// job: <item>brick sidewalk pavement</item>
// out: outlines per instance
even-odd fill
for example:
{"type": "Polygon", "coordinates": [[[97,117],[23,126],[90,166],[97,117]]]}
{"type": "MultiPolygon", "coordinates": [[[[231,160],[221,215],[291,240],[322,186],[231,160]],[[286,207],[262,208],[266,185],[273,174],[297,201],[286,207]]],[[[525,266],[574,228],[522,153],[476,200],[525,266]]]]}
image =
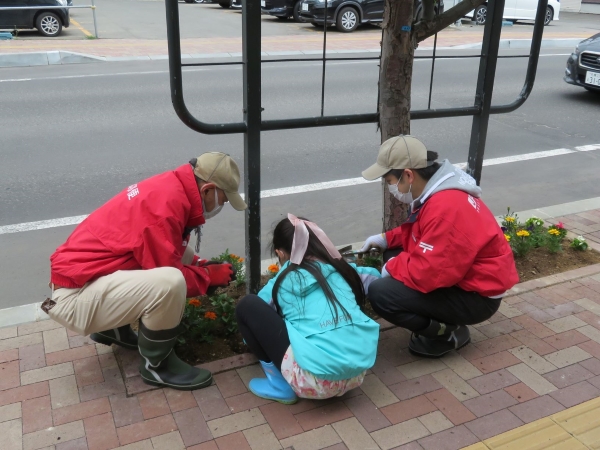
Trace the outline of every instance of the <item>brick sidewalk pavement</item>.
{"type": "MultiPolygon", "coordinates": [[[[517,285],[504,300],[498,314],[472,329],[472,344],[439,360],[418,359],[407,352],[409,335],[405,330],[383,323],[377,362],[361,387],[340,398],[323,401],[302,400],[290,407],[255,397],[247,388],[248,380],[262,373],[256,364],[215,374],[215,385],[192,393],[159,389],[128,395],[126,391],[143,387],[131,382],[135,375],[127,362],[137,358],[135,352],[120,351],[121,368],[112,348],[96,344],[48,320],[0,329],[0,432],[3,450],[72,450],[81,449],[174,450],[186,448],[197,450],[289,449],[371,449],[438,450],[462,448],[600,396],[600,264],[517,285]]],[[[587,237],[595,247],[600,247],[600,210],[594,210],[557,218],[587,237]]]]}
{"type": "MultiPolygon", "coordinates": [[[[104,57],[126,57],[159,56],[168,54],[166,40],[116,39],[82,40],[18,40],[0,41],[0,53],[38,52],[59,50],[75,52],[104,57]]],[[[279,36],[266,36],[262,38],[262,52],[295,51],[317,51],[322,50],[323,35],[319,31],[305,35],[279,36]]],[[[242,51],[241,38],[200,38],[196,39],[181,39],[182,54],[200,54],[238,53],[242,51]]],[[[368,50],[380,48],[380,32],[361,32],[348,35],[333,32],[328,34],[327,45],[328,50],[368,50]]],[[[446,29],[438,34],[438,47],[450,47],[460,45],[478,43],[482,41],[483,27],[464,27],[467,29],[446,29]]],[[[589,33],[585,31],[559,30],[544,32],[544,39],[573,38],[588,38],[589,33]]],[[[502,39],[531,39],[531,29],[524,27],[509,27],[502,30],[502,39]]],[[[430,38],[420,44],[420,48],[433,47],[433,38],[430,38]]]]}

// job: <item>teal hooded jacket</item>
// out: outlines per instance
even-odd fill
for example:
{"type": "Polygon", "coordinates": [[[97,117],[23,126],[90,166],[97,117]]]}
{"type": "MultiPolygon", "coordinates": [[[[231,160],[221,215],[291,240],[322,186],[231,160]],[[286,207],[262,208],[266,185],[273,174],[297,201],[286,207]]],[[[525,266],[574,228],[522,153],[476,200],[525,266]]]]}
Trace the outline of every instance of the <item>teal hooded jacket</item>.
{"type": "MultiPolygon", "coordinates": [[[[360,311],[351,288],[341,275],[333,266],[323,263],[316,263],[336,297],[346,310],[347,314],[338,307],[337,317],[318,282],[310,273],[303,269],[290,272],[281,283],[278,293],[278,301],[287,329],[295,359],[299,366],[319,378],[332,381],[349,379],[360,374],[374,365],[376,357],[379,334],[379,325],[360,311]]],[[[278,274],[257,294],[265,301],[272,304],[272,292],[275,282],[290,262],[285,262],[278,274]]],[[[359,274],[381,277],[375,268],[353,266],[359,274]]]]}

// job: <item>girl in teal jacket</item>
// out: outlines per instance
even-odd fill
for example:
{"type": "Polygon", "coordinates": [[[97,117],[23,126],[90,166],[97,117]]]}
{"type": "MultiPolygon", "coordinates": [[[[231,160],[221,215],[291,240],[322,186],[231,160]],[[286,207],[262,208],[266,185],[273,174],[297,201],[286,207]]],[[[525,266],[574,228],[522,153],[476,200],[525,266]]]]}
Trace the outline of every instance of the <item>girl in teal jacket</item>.
{"type": "Polygon", "coordinates": [[[272,247],[279,260],[281,269],[257,295],[248,295],[241,300],[236,309],[236,315],[240,331],[246,343],[259,359],[267,378],[250,380],[249,388],[256,396],[290,404],[296,401],[297,397],[321,399],[339,396],[362,384],[366,371],[375,364],[380,326],[361,311],[365,301],[365,294],[371,281],[380,277],[377,269],[353,266],[347,263],[317,224],[289,215],[274,228],[272,247]]]}

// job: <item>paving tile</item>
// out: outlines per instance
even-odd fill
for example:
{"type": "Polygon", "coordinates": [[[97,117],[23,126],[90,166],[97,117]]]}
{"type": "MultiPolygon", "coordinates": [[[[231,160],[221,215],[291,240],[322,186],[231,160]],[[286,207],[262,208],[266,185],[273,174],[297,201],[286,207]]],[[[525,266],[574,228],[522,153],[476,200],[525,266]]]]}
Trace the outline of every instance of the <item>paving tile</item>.
{"type": "Polygon", "coordinates": [[[107,354],[102,354],[98,355],[98,359],[100,364],[100,367],[103,369],[118,368],[118,364],[114,354],[112,353],[105,353],[107,354]]]}
{"type": "Polygon", "coordinates": [[[516,317],[512,319],[512,320],[520,325],[525,329],[529,331],[537,337],[542,339],[550,336],[556,333],[555,332],[541,323],[535,320],[527,315],[516,317]]]}
{"type": "Polygon", "coordinates": [[[378,356],[375,364],[371,369],[376,376],[387,386],[401,382],[406,380],[406,378],[388,359],[383,356],[378,356]]]}
{"type": "Polygon", "coordinates": [[[556,370],[543,376],[558,388],[560,389],[594,377],[594,374],[579,364],[574,364],[574,365],[556,370]]]}
{"type": "Polygon", "coordinates": [[[250,381],[254,378],[265,378],[265,374],[263,370],[259,364],[255,364],[245,367],[239,368],[235,370],[247,389],[250,381]]]}
{"type": "Polygon", "coordinates": [[[282,448],[278,440],[268,424],[264,424],[250,429],[244,430],[243,433],[252,450],[277,450],[282,448]]]}
{"type": "Polygon", "coordinates": [[[415,418],[405,422],[397,424],[387,428],[373,432],[371,435],[382,450],[388,450],[429,435],[429,432],[426,428],[419,420],[415,418]]]}
{"type": "Polygon", "coordinates": [[[85,436],[84,426],[82,421],[76,421],[59,426],[50,428],[32,433],[23,435],[23,450],[35,450],[61,443],[81,438],[85,436]]]}
{"type": "MultiPolygon", "coordinates": [[[[147,440],[140,441],[130,444],[123,446],[118,447],[114,450],[153,450],[153,448],[152,441],[149,439],[145,439],[147,440]]],[[[214,449],[217,450],[216,443],[214,449]]],[[[202,449],[205,450],[207,449],[202,449]]]]}
{"type": "MultiPolygon", "coordinates": [[[[214,440],[208,442],[191,447],[188,448],[188,450],[219,450],[215,441],[214,440]]],[[[152,450],[152,446],[151,448],[148,450],[152,450]]]]}
{"type": "Polygon", "coordinates": [[[467,345],[456,352],[465,359],[470,362],[476,359],[478,359],[486,356],[487,355],[480,350],[474,345],[467,345]]]}
{"type": "Polygon", "coordinates": [[[469,384],[480,394],[487,394],[496,390],[519,383],[518,379],[505,369],[501,369],[501,370],[469,380],[469,384]]]}
{"type": "Polygon", "coordinates": [[[494,338],[499,336],[506,335],[511,333],[522,329],[522,326],[516,323],[511,320],[505,320],[487,325],[485,325],[477,328],[482,333],[489,338],[494,338]]]}
{"type": "MultiPolygon", "coordinates": [[[[217,386],[209,386],[209,387],[195,391],[193,393],[205,419],[210,420],[229,415],[232,412],[217,386]]],[[[245,392],[245,393],[228,398],[231,399],[236,399],[239,403],[239,396],[247,394],[255,398],[260,398],[251,393],[245,392]]],[[[249,408],[243,408],[244,409],[250,409],[259,405],[256,405],[249,408]]],[[[236,412],[243,410],[239,407],[236,412]]]]}
{"type": "Polygon", "coordinates": [[[430,375],[427,375],[420,377],[393,385],[388,388],[396,395],[399,400],[404,400],[418,396],[426,393],[435,391],[443,387],[437,380],[430,375]]]}
{"type": "Polygon", "coordinates": [[[576,317],[581,320],[597,329],[600,329],[600,316],[597,315],[589,311],[585,310],[585,311],[575,314],[575,318],[576,317]]]}
{"type": "Polygon", "coordinates": [[[589,341],[589,338],[580,333],[576,330],[571,330],[566,332],[555,335],[544,339],[543,341],[553,346],[556,350],[560,350],[577,345],[584,342],[589,341]]]}
{"type": "Polygon", "coordinates": [[[480,418],[466,424],[464,425],[481,440],[484,440],[520,426],[524,423],[508,410],[504,409],[480,418]]]}
{"type": "Polygon", "coordinates": [[[118,428],[140,422],[144,421],[144,417],[137,397],[128,397],[124,394],[117,394],[109,397],[115,425],[118,428]]]}
{"type": "Polygon", "coordinates": [[[187,410],[179,411],[173,414],[174,419],[180,432],[183,441],[186,446],[190,446],[202,443],[214,439],[209,429],[199,408],[195,407],[187,410]]]}
{"type": "Polygon", "coordinates": [[[220,450],[234,449],[238,450],[252,450],[242,432],[237,432],[232,434],[215,439],[215,442],[220,450]]]}
{"type": "Polygon", "coordinates": [[[73,364],[70,362],[65,363],[32,370],[21,373],[21,385],[27,385],[75,374],[74,373],[73,364]]]}
{"type": "Polygon", "coordinates": [[[455,450],[473,444],[479,440],[464,426],[460,426],[449,429],[428,437],[419,440],[418,443],[426,450],[455,450]]]}
{"type": "Polygon", "coordinates": [[[504,315],[506,317],[510,319],[511,318],[519,316],[523,314],[524,313],[517,308],[506,303],[506,301],[502,301],[501,303],[498,311],[504,315]]]}
{"type": "MultiPolygon", "coordinates": [[[[518,346],[521,344],[516,339],[509,335],[505,335],[479,342],[475,344],[477,348],[487,355],[493,355],[518,346]]],[[[514,319],[516,320],[524,316],[519,317],[514,319]]]]}
{"type": "MultiPolygon", "coordinates": [[[[139,394],[137,396],[144,419],[146,420],[168,414],[171,412],[167,401],[163,391],[161,390],[154,390],[139,394]]],[[[199,391],[205,390],[203,389],[199,391]]]]}
{"type": "Polygon", "coordinates": [[[23,347],[17,350],[19,355],[18,358],[20,362],[20,372],[22,372],[41,368],[46,366],[46,360],[45,355],[44,348],[43,344],[38,344],[30,346],[23,347]]]}
{"type": "Polygon", "coordinates": [[[79,393],[76,381],[75,376],[71,375],[70,376],[53,379],[49,381],[50,395],[52,403],[52,409],[60,408],[80,403],[79,393]]]}
{"type": "Polygon", "coordinates": [[[102,371],[103,377],[105,381],[102,383],[86,386],[80,389],[80,397],[81,401],[86,401],[98,398],[117,394],[125,392],[125,387],[119,368],[115,369],[103,369],[102,371]]]}
{"type": "Polygon", "coordinates": [[[3,363],[18,360],[20,359],[19,354],[19,349],[9,349],[11,350],[7,350],[0,352],[0,363],[3,363]]]}
{"type": "Polygon", "coordinates": [[[77,383],[80,388],[87,386],[101,383],[105,381],[103,377],[102,370],[97,356],[93,356],[88,358],[80,359],[73,361],[73,365],[76,377],[77,383]]]}
{"type": "Polygon", "coordinates": [[[426,396],[422,395],[422,396],[417,397],[393,404],[380,409],[380,410],[390,422],[391,424],[395,424],[415,418],[437,410],[437,408],[426,396]]]}
{"type": "Polygon", "coordinates": [[[464,401],[479,396],[479,393],[472,388],[469,384],[450,369],[447,369],[442,371],[434,373],[432,376],[443,386],[459,400],[464,401]]]}
{"type": "Polygon", "coordinates": [[[518,403],[513,397],[503,390],[498,390],[464,402],[463,404],[478,417],[484,416],[516,404],[518,403]]]}
{"type": "Polygon", "coordinates": [[[521,346],[514,349],[509,350],[510,354],[511,353],[536,372],[540,374],[550,373],[558,368],[548,360],[543,358],[532,350],[525,346],[521,346]]]}
{"type": "Polygon", "coordinates": [[[468,326],[469,332],[470,332],[471,344],[476,344],[479,342],[484,341],[488,339],[485,335],[476,328],[473,326],[468,326]]]}
{"type": "Polygon", "coordinates": [[[154,450],[184,450],[185,446],[179,432],[178,431],[174,431],[169,433],[158,436],[151,438],[151,440],[154,450]]]}
{"type": "Polygon", "coordinates": [[[89,345],[95,346],[97,344],[88,337],[90,336],[85,336],[77,335],[68,338],[69,340],[70,348],[75,348],[84,346],[89,345]]]}
{"type": "Polygon", "coordinates": [[[550,393],[550,396],[556,400],[564,406],[568,408],[592,399],[598,397],[600,393],[600,389],[586,381],[583,381],[561,389],[557,391],[550,393]]]}
{"type": "Polygon", "coordinates": [[[48,365],[54,365],[77,360],[91,357],[96,355],[96,348],[93,346],[85,346],[72,349],[61,351],[56,352],[45,355],[46,363],[48,365]]]}
{"type": "Polygon", "coordinates": [[[398,369],[407,379],[413,379],[442,370],[449,368],[439,359],[420,359],[420,360],[400,366],[398,369]]]}
{"type": "Polygon", "coordinates": [[[581,366],[590,372],[595,375],[600,375],[600,361],[596,358],[591,358],[586,360],[579,363],[580,367],[581,366]]]}
{"type": "Polygon", "coordinates": [[[528,316],[538,322],[543,323],[556,319],[556,317],[554,317],[543,310],[537,309],[535,309],[528,312],[527,313],[528,316]]]}
{"type": "Polygon", "coordinates": [[[94,346],[96,349],[96,351],[98,355],[106,354],[110,353],[114,353],[113,348],[112,346],[108,346],[101,344],[97,344],[94,346]]]}
{"type": "Polygon", "coordinates": [[[228,371],[214,376],[214,379],[220,391],[224,398],[225,398],[241,394],[247,392],[247,388],[246,387],[239,376],[236,371],[228,371]]]}
{"type": "Polygon", "coordinates": [[[357,397],[351,398],[344,401],[346,405],[362,425],[369,433],[386,427],[391,425],[390,421],[385,416],[371,401],[367,396],[362,395],[357,397]]]}
{"type": "Polygon", "coordinates": [[[426,394],[426,396],[455,426],[475,419],[477,417],[450,393],[445,389],[440,389],[440,390],[426,394]]]}
{"type": "Polygon", "coordinates": [[[4,390],[21,386],[19,371],[19,361],[12,361],[6,363],[0,364],[0,390],[4,390]]]}
{"type": "Polygon", "coordinates": [[[298,422],[305,432],[312,429],[324,426],[347,418],[352,417],[352,413],[343,402],[337,402],[317,408],[298,414],[295,416],[298,422]]]}
{"type": "Polygon", "coordinates": [[[366,376],[361,387],[362,391],[367,395],[376,406],[380,408],[398,402],[399,400],[394,394],[374,373],[366,376]]]}
{"type": "Polygon", "coordinates": [[[566,410],[552,416],[552,419],[560,426],[590,448],[597,448],[600,441],[600,414],[598,414],[600,406],[600,399],[596,399],[566,410]]]}
{"type": "Polygon", "coordinates": [[[4,445],[9,449],[22,450],[22,423],[21,419],[16,419],[14,420],[8,421],[0,423],[0,435],[2,438],[4,445]]]}
{"type": "Polygon", "coordinates": [[[215,439],[222,436],[264,424],[266,421],[260,410],[257,408],[206,422],[212,434],[215,439]]]}
{"type": "Polygon", "coordinates": [[[20,336],[29,335],[35,333],[40,333],[44,331],[55,329],[62,328],[62,326],[56,322],[52,320],[42,320],[44,321],[31,322],[18,326],[18,335],[20,336]]]}
{"type": "Polygon", "coordinates": [[[541,418],[547,417],[553,414],[564,410],[564,407],[558,402],[548,395],[544,395],[526,402],[510,407],[509,411],[516,415],[521,420],[526,423],[532,422],[541,418]]]}
{"type": "Polygon", "coordinates": [[[2,406],[13,403],[33,398],[49,395],[49,391],[48,382],[42,382],[26,386],[23,386],[3,391],[0,392],[0,406],[2,406]]]}
{"type": "Polygon", "coordinates": [[[112,412],[108,412],[103,414],[90,417],[83,419],[89,450],[108,450],[119,446],[119,440],[116,431],[112,412]]]}
{"type": "MultiPolygon", "coordinates": [[[[598,330],[592,326],[591,325],[587,325],[585,326],[580,328],[579,327],[577,331],[589,338],[597,343],[600,343],[600,330],[598,330]]],[[[1,343],[3,341],[0,341],[0,345],[1,343]]]]}
{"type": "Polygon", "coordinates": [[[392,450],[423,450],[423,446],[419,445],[417,441],[413,441],[411,442],[395,448],[395,449],[392,450]]]}
{"type": "Polygon", "coordinates": [[[165,415],[138,423],[130,425],[117,429],[117,434],[121,445],[125,445],[153,437],[168,433],[177,429],[176,423],[171,415],[165,415]]]}
{"type": "Polygon", "coordinates": [[[507,351],[502,351],[502,352],[482,358],[478,359],[472,361],[472,364],[480,371],[485,374],[489,373],[515,365],[520,363],[521,361],[509,352],[507,351]]]}
{"type": "Polygon", "coordinates": [[[545,358],[557,367],[560,368],[568,366],[582,361],[588,359],[592,357],[591,355],[580,348],[576,346],[573,346],[556,352],[545,355],[544,358],[545,358]]]}
{"type": "Polygon", "coordinates": [[[593,356],[598,359],[600,359],[600,344],[594,341],[590,340],[588,341],[577,345],[577,346],[593,356]]]}
{"type": "Polygon", "coordinates": [[[556,319],[563,318],[567,316],[573,315],[580,312],[584,310],[584,308],[575,302],[567,303],[555,306],[554,307],[545,309],[544,312],[545,312],[556,319]]]}
{"type": "Polygon", "coordinates": [[[22,406],[23,432],[25,434],[34,432],[48,428],[53,426],[51,410],[51,405],[50,396],[45,396],[23,401],[22,406]]]}
{"type": "Polygon", "coordinates": [[[458,353],[453,351],[453,352],[448,353],[441,358],[442,361],[460,377],[465,380],[469,380],[482,375],[482,372],[478,369],[470,362],[458,353]]]}
{"type": "Polygon", "coordinates": [[[0,407],[0,423],[12,420],[22,418],[22,412],[21,403],[19,402],[0,407]]]}
{"type": "Polygon", "coordinates": [[[54,445],[55,450],[89,450],[87,443],[87,439],[84,437],[81,438],[54,445]]]}
{"type": "Polygon", "coordinates": [[[500,449],[520,449],[549,448],[559,450],[583,450],[585,447],[579,442],[571,436],[563,429],[557,425],[549,418],[544,419],[524,426],[518,429],[490,439],[485,442],[489,448],[493,450],[500,449]]]}
{"type": "Polygon", "coordinates": [[[179,411],[196,407],[198,406],[196,400],[191,392],[187,391],[179,391],[171,389],[162,389],[165,395],[170,408],[173,413],[179,411]]]}
{"type": "Polygon", "coordinates": [[[295,450],[318,450],[343,442],[331,425],[328,425],[323,427],[300,434],[280,440],[281,444],[284,449],[292,448],[295,450]]]}
{"type": "Polygon", "coordinates": [[[553,306],[553,303],[542,297],[536,294],[535,291],[519,294],[519,298],[540,309],[548,308],[553,306]]]}
{"type": "Polygon", "coordinates": [[[586,310],[587,310],[593,313],[593,314],[600,315],[600,304],[597,303],[587,298],[583,298],[579,300],[575,300],[574,303],[586,310]]]}
{"type": "Polygon", "coordinates": [[[582,327],[586,325],[586,323],[579,319],[573,316],[569,316],[551,321],[545,323],[545,326],[549,328],[556,333],[560,333],[582,327]]]}
{"type": "Polygon", "coordinates": [[[271,400],[264,399],[257,396],[250,392],[249,392],[235,396],[227,398],[224,402],[227,409],[227,414],[222,414],[214,416],[216,417],[207,418],[207,420],[211,420],[213,418],[221,417],[228,414],[232,413],[236,413],[244,410],[248,410],[254,408],[268,404],[272,402],[271,400]]]}
{"type": "Polygon", "coordinates": [[[18,336],[17,329],[17,327],[2,327],[4,328],[0,328],[0,340],[16,337],[18,336]]]}
{"type": "Polygon", "coordinates": [[[436,410],[436,411],[421,416],[417,418],[428,430],[432,434],[448,429],[454,426],[441,412],[436,410]]]}
{"type": "Polygon", "coordinates": [[[52,330],[44,331],[43,334],[44,345],[45,353],[50,353],[69,349],[69,343],[66,331],[66,329],[61,327],[52,330]]]}
{"type": "Polygon", "coordinates": [[[110,403],[106,397],[70,406],[52,410],[54,426],[58,426],[67,423],[102,414],[111,411],[110,403]]]}
{"type": "Polygon", "coordinates": [[[287,438],[291,436],[303,433],[303,430],[288,406],[278,403],[272,403],[259,408],[261,412],[267,421],[277,438],[280,440],[287,438]]]}
{"type": "Polygon", "coordinates": [[[539,395],[544,395],[557,389],[556,387],[536,372],[523,363],[509,367],[507,370],[524,383],[539,395]]]}
{"type": "Polygon", "coordinates": [[[345,420],[332,424],[333,428],[342,439],[348,450],[356,450],[379,449],[373,438],[369,434],[362,426],[354,416],[345,420]]]}

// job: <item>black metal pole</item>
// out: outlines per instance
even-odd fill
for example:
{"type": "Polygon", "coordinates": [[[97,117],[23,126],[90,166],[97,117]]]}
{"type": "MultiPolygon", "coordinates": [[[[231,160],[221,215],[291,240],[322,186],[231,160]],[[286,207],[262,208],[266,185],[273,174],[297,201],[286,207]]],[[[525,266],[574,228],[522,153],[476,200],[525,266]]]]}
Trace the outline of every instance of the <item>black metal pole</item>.
{"type": "Polygon", "coordinates": [[[328,9],[328,0],[325,0],[325,5],[324,28],[323,48],[322,59],[322,75],[321,98],[321,117],[325,116],[324,115],[324,100],[325,88],[326,66],[326,57],[327,31],[328,9]]]}
{"type": "Polygon", "coordinates": [[[484,32],[478,78],[474,105],[480,109],[480,113],[473,118],[468,160],[467,173],[474,177],[478,184],[480,183],[483,160],[489,120],[499,46],[505,0],[489,0],[487,7],[487,14],[484,32]]]}
{"type": "Polygon", "coordinates": [[[261,253],[260,189],[260,155],[261,105],[261,17],[260,0],[243,0],[242,19],[243,57],[243,93],[244,121],[246,125],[246,130],[244,134],[244,170],[246,202],[248,206],[245,215],[247,293],[257,293],[260,285],[261,253]]]}

